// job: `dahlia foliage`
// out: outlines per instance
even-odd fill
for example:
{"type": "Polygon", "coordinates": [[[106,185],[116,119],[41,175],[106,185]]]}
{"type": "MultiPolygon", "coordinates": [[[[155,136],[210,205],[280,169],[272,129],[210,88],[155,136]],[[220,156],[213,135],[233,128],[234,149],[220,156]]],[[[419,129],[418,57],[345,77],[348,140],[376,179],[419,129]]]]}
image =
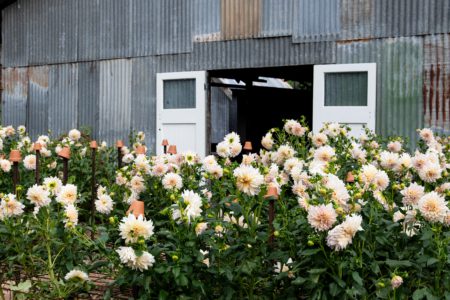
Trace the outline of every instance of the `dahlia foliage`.
{"type": "Polygon", "coordinates": [[[23,298],[63,298],[89,294],[97,286],[93,279],[100,273],[111,279],[104,298],[113,297],[117,287],[133,291],[133,296],[141,299],[187,297],[211,299],[234,298],[336,298],[441,299],[450,297],[450,181],[450,138],[436,135],[429,129],[419,130],[420,140],[416,149],[410,149],[401,137],[383,138],[368,130],[357,138],[351,137],[346,126],[330,122],[313,134],[302,120],[285,120],[283,128],[273,128],[261,138],[261,150],[254,153],[243,149],[241,137],[235,133],[228,134],[217,146],[217,154],[201,157],[190,151],[178,154],[147,155],[137,150],[145,142],[145,134],[140,132],[131,136],[129,146],[121,147],[122,167],[117,164],[117,149],[102,142],[96,152],[97,158],[94,191],[92,183],[90,137],[76,129],[61,137],[40,136],[32,141],[24,127],[0,127],[0,193],[0,282],[8,285],[23,298]],[[23,160],[19,163],[20,179],[17,191],[13,190],[12,165],[8,158],[11,149],[19,149],[23,160]],[[64,147],[70,147],[69,180],[63,183],[62,162],[57,155],[64,147]],[[40,143],[40,180],[36,182],[35,175],[37,157],[33,144],[40,143]],[[269,223],[269,208],[272,203],[275,210],[273,223],[269,223]],[[143,202],[144,212],[134,208],[143,202]]]}

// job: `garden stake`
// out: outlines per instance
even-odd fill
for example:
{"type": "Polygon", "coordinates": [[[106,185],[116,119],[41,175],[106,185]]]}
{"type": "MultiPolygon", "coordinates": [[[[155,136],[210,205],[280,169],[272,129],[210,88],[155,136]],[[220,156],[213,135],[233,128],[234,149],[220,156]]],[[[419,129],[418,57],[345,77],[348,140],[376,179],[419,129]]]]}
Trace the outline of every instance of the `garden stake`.
{"type": "Polygon", "coordinates": [[[13,162],[13,187],[14,192],[17,196],[17,186],[19,182],[19,163],[21,160],[21,155],[19,150],[11,150],[10,155],[10,161],[13,162]]]}
{"type": "Polygon", "coordinates": [[[163,149],[164,154],[167,154],[167,147],[169,144],[167,139],[163,139],[162,143],[163,149]]]}
{"type": "Polygon", "coordinates": [[[269,185],[267,192],[265,196],[266,199],[269,199],[269,245],[272,249],[274,245],[274,230],[273,223],[275,216],[275,208],[274,203],[277,198],[278,200],[278,192],[276,187],[272,185],[269,185]]]}
{"type": "Polygon", "coordinates": [[[39,185],[40,181],[40,174],[39,170],[40,164],[39,165],[40,157],[40,151],[42,148],[41,144],[39,143],[35,143],[34,145],[34,149],[36,153],[36,160],[35,177],[35,183],[39,185]]]}
{"type": "Polygon", "coordinates": [[[64,185],[67,184],[68,178],[68,164],[70,157],[70,148],[68,147],[64,147],[57,155],[63,159],[63,183],[64,185]]]}
{"type": "Polygon", "coordinates": [[[94,225],[95,204],[96,192],[96,159],[97,143],[94,139],[90,144],[92,159],[92,171],[91,194],[91,237],[93,240],[94,236],[94,229],[93,231],[94,225]]]}
{"type": "Polygon", "coordinates": [[[116,146],[118,151],[118,168],[121,169],[122,165],[122,148],[124,145],[123,141],[121,140],[119,140],[116,142],[116,146]]]}

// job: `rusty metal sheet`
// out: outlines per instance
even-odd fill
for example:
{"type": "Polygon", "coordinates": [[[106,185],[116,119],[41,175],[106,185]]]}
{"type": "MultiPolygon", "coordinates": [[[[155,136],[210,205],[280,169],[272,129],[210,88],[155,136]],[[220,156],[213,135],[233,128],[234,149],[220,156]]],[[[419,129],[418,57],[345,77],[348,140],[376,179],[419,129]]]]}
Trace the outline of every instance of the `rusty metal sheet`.
{"type": "Polygon", "coordinates": [[[423,100],[424,122],[425,126],[433,128],[434,130],[448,134],[450,133],[450,34],[434,35],[424,37],[424,71],[423,94],[423,100]]]}
{"type": "Polygon", "coordinates": [[[226,40],[233,39],[239,39],[256,37],[260,34],[261,28],[261,0],[248,0],[244,1],[238,0],[221,0],[221,37],[226,40]]]}
{"type": "Polygon", "coordinates": [[[28,93],[28,68],[7,68],[2,70],[2,98],[3,102],[2,109],[2,125],[10,125],[17,126],[26,124],[26,113],[28,93]]]}

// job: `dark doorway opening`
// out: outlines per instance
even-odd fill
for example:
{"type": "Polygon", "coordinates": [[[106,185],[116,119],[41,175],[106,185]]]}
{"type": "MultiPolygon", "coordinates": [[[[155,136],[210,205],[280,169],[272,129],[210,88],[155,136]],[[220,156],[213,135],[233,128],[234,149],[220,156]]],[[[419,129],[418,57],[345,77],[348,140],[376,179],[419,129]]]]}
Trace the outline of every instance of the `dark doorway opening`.
{"type": "Polygon", "coordinates": [[[222,70],[209,71],[209,78],[211,111],[210,129],[211,151],[215,152],[215,145],[220,142],[225,134],[231,131],[237,132],[241,137],[241,141],[251,141],[253,146],[253,152],[258,152],[261,147],[261,138],[270,128],[283,126],[283,119],[298,119],[304,115],[309,127],[312,128],[312,109],[313,65],[306,66],[275,67],[267,68],[222,70]]]}

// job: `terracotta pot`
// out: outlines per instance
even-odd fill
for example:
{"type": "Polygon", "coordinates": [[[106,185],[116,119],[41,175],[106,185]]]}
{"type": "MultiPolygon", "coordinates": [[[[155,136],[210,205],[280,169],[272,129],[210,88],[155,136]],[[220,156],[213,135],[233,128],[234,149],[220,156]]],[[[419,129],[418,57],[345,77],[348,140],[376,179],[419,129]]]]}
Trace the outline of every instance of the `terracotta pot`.
{"type": "Polygon", "coordinates": [[[278,191],[276,187],[272,185],[269,185],[266,195],[263,197],[267,198],[271,198],[278,199],[278,191]]]}
{"type": "Polygon", "coordinates": [[[59,156],[63,158],[70,159],[70,154],[71,156],[70,149],[69,147],[65,147],[58,153],[58,157],[59,156]]]}
{"type": "Polygon", "coordinates": [[[21,154],[19,150],[11,150],[10,155],[10,161],[13,162],[20,162],[22,158],[21,159],[21,154]]]}
{"type": "Polygon", "coordinates": [[[137,147],[135,152],[137,153],[135,154],[145,154],[146,152],[145,146],[141,146],[143,145],[137,147]]]}
{"type": "Polygon", "coordinates": [[[90,148],[93,149],[97,149],[98,147],[97,142],[94,140],[90,142],[90,148]]]}
{"type": "Polygon", "coordinates": [[[350,171],[349,171],[346,176],[346,182],[351,183],[353,183],[355,180],[353,173],[350,171]]]}
{"type": "Polygon", "coordinates": [[[177,149],[176,145],[170,145],[167,152],[171,154],[177,154],[177,149]]]}
{"type": "Polygon", "coordinates": [[[33,148],[35,151],[40,151],[42,149],[42,145],[39,143],[34,143],[33,148]]]}
{"type": "Polygon", "coordinates": [[[116,145],[117,148],[121,148],[124,147],[124,144],[122,140],[117,140],[116,145]]]}
{"type": "Polygon", "coordinates": [[[244,145],[243,149],[248,151],[252,151],[252,143],[250,141],[246,141],[244,145]]]}
{"type": "Polygon", "coordinates": [[[135,215],[136,219],[139,215],[143,215],[144,217],[144,202],[139,200],[136,200],[132,202],[129,209],[128,210],[126,214],[128,215],[131,212],[135,215]]]}
{"type": "Polygon", "coordinates": [[[162,142],[162,146],[168,146],[169,144],[167,139],[163,139],[162,142]]]}

